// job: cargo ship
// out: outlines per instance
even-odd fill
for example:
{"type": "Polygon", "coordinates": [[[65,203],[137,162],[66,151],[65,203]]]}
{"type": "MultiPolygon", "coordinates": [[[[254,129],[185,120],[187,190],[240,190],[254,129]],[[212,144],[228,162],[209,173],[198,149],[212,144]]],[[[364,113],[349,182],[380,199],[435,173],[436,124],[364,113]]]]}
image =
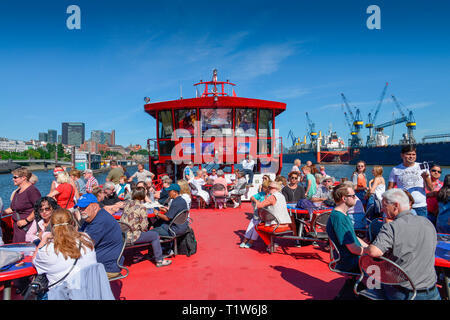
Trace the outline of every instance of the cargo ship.
{"type": "Polygon", "coordinates": [[[317,146],[317,142],[313,141],[309,144],[306,143],[306,135],[304,138],[303,142],[297,141],[289,148],[288,152],[283,153],[283,163],[293,163],[295,159],[300,159],[304,164],[307,160],[316,163],[348,163],[350,159],[349,156],[349,151],[345,144],[344,140],[334,131],[330,129],[327,134],[322,137],[320,130],[319,132],[319,136],[317,140],[320,141],[317,146]]]}

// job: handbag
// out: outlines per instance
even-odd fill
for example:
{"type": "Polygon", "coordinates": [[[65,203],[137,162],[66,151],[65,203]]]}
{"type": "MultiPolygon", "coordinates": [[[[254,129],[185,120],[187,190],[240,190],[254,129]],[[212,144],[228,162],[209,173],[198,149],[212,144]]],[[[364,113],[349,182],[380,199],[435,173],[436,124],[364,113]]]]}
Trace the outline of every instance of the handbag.
{"type": "MultiPolygon", "coordinates": [[[[75,266],[79,258],[77,258],[68,272],[60,279],[56,282],[51,285],[48,285],[48,279],[45,273],[43,274],[38,274],[28,286],[24,294],[24,300],[37,300],[50,290],[50,288],[61,282],[68,276],[75,266]]],[[[81,251],[81,246],[82,244],[80,240],[80,242],[79,248],[81,251]]]]}

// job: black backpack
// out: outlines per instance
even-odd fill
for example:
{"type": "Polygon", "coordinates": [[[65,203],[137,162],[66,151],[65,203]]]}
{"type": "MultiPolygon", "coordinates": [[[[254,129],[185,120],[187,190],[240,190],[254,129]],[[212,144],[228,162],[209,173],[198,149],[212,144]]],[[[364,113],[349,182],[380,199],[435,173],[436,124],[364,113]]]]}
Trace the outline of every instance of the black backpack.
{"type": "Polygon", "coordinates": [[[181,255],[185,255],[189,257],[190,256],[196,253],[197,249],[197,242],[192,228],[188,227],[187,232],[183,235],[179,237],[178,244],[178,254],[181,255]]]}

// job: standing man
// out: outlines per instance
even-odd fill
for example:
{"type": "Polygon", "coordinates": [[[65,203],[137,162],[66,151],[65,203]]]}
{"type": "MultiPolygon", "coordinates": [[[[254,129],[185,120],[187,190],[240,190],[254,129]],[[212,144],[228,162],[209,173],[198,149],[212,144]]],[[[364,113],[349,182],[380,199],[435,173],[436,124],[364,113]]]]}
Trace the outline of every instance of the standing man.
{"type": "Polygon", "coordinates": [[[137,182],[144,181],[145,181],[148,176],[151,179],[153,179],[155,175],[151,172],[145,169],[143,164],[138,164],[137,168],[139,169],[133,174],[133,175],[129,177],[128,182],[132,182],[134,178],[137,178],[137,182]]]}
{"type": "Polygon", "coordinates": [[[243,169],[245,175],[249,174],[249,178],[248,183],[250,188],[252,186],[254,174],[253,170],[254,168],[255,162],[249,154],[247,154],[245,159],[242,161],[242,165],[243,169]]]}
{"type": "Polygon", "coordinates": [[[97,260],[98,262],[104,265],[108,278],[116,277],[121,271],[117,264],[123,245],[122,235],[120,227],[114,217],[104,209],[101,209],[97,202],[97,198],[92,194],[85,194],[78,199],[77,206],[79,209],[82,221],[83,221],[79,230],[88,234],[93,239],[97,260]]]}
{"type": "MultiPolygon", "coordinates": [[[[410,211],[409,200],[408,196],[401,189],[391,189],[383,193],[382,205],[383,210],[386,214],[388,219],[393,221],[383,225],[374,242],[369,246],[364,249],[364,252],[372,257],[379,257],[389,251],[388,258],[404,269],[414,284],[417,290],[416,300],[440,300],[440,296],[436,286],[437,278],[434,265],[435,261],[435,253],[437,242],[437,236],[435,228],[431,222],[425,217],[412,215],[410,211]]],[[[394,286],[381,286],[387,300],[405,300],[411,297],[413,291],[408,281],[400,285],[394,286]]]]}
{"type": "Polygon", "coordinates": [[[389,179],[388,189],[392,189],[395,185],[399,188],[408,191],[414,199],[413,208],[419,216],[427,216],[427,207],[425,187],[432,191],[432,186],[430,176],[427,169],[420,169],[419,163],[415,162],[417,157],[415,145],[404,145],[401,150],[401,156],[403,163],[393,168],[390,174],[389,179]]]}
{"type": "Polygon", "coordinates": [[[111,169],[106,178],[107,183],[109,180],[115,184],[119,184],[120,182],[120,177],[124,175],[124,172],[121,166],[119,166],[116,160],[111,160],[110,165],[111,169]]]}
{"type": "Polygon", "coordinates": [[[97,180],[93,175],[93,171],[90,169],[86,169],[84,172],[84,176],[86,193],[91,193],[93,192],[93,188],[99,186],[99,184],[97,180]]]}
{"type": "Polygon", "coordinates": [[[194,174],[193,169],[194,165],[192,161],[189,161],[188,165],[184,168],[183,175],[183,179],[187,181],[189,181],[194,178],[194,174]]]}

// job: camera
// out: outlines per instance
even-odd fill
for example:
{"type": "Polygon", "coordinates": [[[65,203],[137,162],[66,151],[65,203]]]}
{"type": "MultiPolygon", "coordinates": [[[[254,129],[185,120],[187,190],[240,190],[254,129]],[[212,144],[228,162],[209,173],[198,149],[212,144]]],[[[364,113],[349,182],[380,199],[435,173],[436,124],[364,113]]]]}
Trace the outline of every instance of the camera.
{"type": "Polygon", "coordinates": [[[419,166],[421,170],[428,170],[434,166],[434,162],[422,162],[424,163],[420,163],[419,166]]]}

